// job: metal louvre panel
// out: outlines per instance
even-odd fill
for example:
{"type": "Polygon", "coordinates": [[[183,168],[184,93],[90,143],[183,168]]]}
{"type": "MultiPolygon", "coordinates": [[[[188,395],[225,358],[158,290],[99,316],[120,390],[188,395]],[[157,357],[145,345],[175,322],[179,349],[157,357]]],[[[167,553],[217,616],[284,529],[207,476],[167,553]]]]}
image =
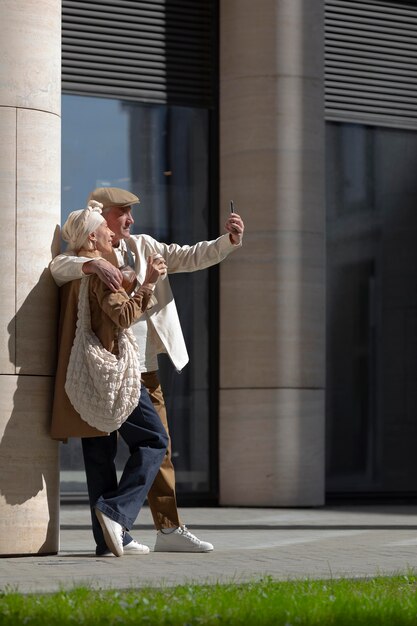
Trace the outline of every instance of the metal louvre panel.
{"type": "Polygon", "coordinates": [[[215,106],[216,91],[215,82],[216,37],[215,32],[215,0],[62,0],[62,89],[64,93],[94,95],[157,103],[166,103],[208,107],[215,106]]]}
{"type": "Polygon", "coordinates": [[[325,114],[327,120],[352,122],[417,129],[417,2],[374,0],[325,0],[325,114]]]}

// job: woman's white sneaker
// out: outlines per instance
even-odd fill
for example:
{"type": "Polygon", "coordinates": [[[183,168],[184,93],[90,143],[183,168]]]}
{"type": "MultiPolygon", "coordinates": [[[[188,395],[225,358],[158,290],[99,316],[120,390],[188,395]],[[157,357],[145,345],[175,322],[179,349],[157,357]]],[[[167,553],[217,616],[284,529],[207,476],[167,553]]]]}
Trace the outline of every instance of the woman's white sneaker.
{"type": "Polygon", "coordinates": [[[154,551],[158,552],[207,552],[212,551],[214,547],[211,543],[200,540],[188,530],[186,526],[183,525],[172,530],[170,529],[163,529],[170,532],[158,531],[154,551]]]}
{"type": "Polygon", "coordinates": [[[95,512],[102,529],[105,541],[108,548],[115,556],[119,557],[123,556],[123,539],[124,529],[119,523],[113,520],[96,507],[95,508],[95,512]]]}

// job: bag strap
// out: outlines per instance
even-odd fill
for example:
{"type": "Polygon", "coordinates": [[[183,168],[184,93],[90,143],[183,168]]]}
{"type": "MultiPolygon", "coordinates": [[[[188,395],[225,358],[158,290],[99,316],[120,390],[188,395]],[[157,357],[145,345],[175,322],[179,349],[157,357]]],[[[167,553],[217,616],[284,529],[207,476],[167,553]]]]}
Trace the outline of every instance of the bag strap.
{"type": "Polygon", "coordinates": [[[91,315],[89,301],[89,276],[84,276],[81,280],[78,301],[78,313],[77,326],[79,325],[82,329],[87,331],[91,330],[91,315]]]}

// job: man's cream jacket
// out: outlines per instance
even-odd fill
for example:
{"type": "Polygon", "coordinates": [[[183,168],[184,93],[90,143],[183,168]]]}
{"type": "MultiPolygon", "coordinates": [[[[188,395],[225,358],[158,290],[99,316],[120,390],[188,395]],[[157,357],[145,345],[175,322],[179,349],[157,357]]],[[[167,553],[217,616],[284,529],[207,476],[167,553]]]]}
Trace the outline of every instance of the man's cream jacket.
{"type": "MultiPolygon", "coordinates": [[[[159,242],[147,235],[133,235],[120,244],[127,244],[133,254],[135,262],[135,270],[141,284],[146,273],[147,258],[154,253],[160,253],[167,263],[168,273],[191,272],[207,268],[220,262],[232,252],[242,245],[232,245],[228,233],[213,241],[203,241],[191,246],[180,246],[176,244],[166,244],[159,242]]],[[[152,308],[148,310],[150,324],[152,324],[175,368],[179,371],[187,364],[189,359],[172,291],[167,277],[156,284],[154,294],[156,302],[152,308]]],[[[92,260],[87,258],[74,256],[65,253],[58,256],[51,262],[50,268],[55,281],[59,287],[69,281],[78,279],[83,276],[82,267],[84,262],[92,260]]]]}

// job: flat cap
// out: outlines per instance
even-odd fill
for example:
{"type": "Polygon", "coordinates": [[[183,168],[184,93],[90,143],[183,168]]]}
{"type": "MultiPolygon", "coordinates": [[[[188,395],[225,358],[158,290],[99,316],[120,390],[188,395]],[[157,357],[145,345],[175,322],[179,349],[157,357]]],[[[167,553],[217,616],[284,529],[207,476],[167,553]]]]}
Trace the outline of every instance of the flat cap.
{"type": "Polygon", "coordinates": [[[93,190],[90,194],[88,201],[94,200],[101,203],[104,209],[115,206],[122,207],[127,207],[134,204],[141,203],[138,197],[130,192],[119,188],[111,187],[101,187],[93,190]]]}

